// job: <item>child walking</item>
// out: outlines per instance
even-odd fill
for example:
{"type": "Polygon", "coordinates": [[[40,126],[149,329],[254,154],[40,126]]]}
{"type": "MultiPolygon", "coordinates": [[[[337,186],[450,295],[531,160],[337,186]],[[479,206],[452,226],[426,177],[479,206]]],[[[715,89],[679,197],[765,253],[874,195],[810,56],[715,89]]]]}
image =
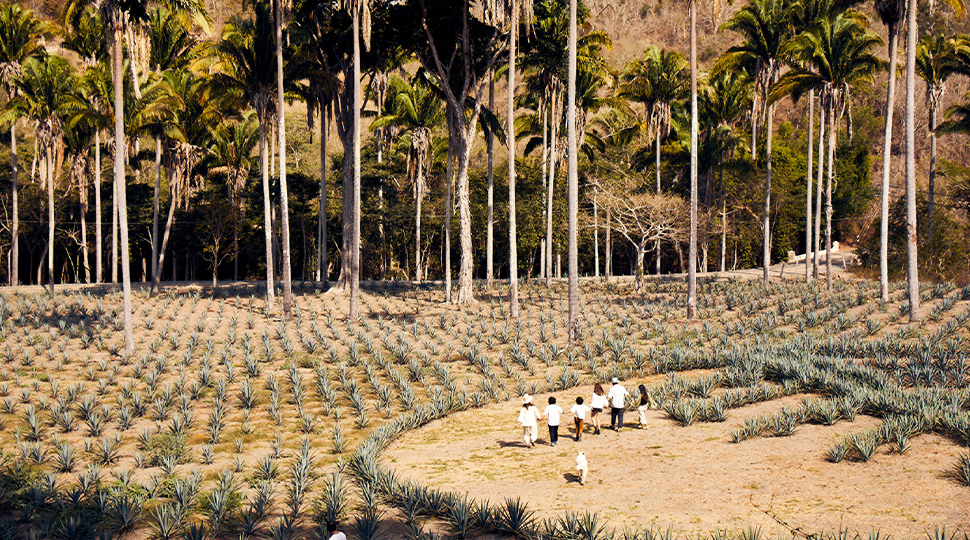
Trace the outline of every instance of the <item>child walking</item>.
{"type": "Polygon", "coordinates": [[[537,420],[542,416],[533,403],[533,397],[527,394],[522,397],[522,407],[517,421],[521,424],[523,431],[523,437],[527,447],[535,447],[535,442],[538,436],[537,420]]]}
{"type": "Polygon", "coordinates": [[[555,397],[548,397],[548,404],[542,416],[547,419],[547,423],[549,431],[551,446],[555,447],[558,441],[558,428],[559,430],[561,415],[565,412],[556,403],[557,401],[555,397]]]}
{"type": "Polygon", "coordinates": [[[581,397],[577,397],[575,403],[570,410],[574,417],[575,433],[575,440],[580,442],[584,428],[584,424],[586,417],[590,411],[590,408],[584,404],[584,399],[581,397]]]}

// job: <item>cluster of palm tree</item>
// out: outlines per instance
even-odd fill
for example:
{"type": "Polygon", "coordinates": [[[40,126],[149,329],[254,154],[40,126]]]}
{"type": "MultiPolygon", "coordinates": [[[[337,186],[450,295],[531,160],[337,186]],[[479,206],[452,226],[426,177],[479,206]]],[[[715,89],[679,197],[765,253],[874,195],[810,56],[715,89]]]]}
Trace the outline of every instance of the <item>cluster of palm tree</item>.
{"type": "MultiPolygon", "coordinates": [[[[340,288],[349,294],[349,319],[359,318],[362,116],[368,100],[375,103],[370,129],[380,163],[387,148],[403,147],[414,204],[414,278],[427,278],[429,244],[422,241],[422,207],[436,163],[444,162],[441,183],[445,192],[442,266],[447,301],[472,302],[474,258],[469,171],[479,132],[484,132],[488,151],[487,277],[493,279],[494,138],[506,143],[509,156],[539,152],[544,198],[545,237],[540,241],[539,272],[550,284],[553,270],[557,173],[566,170],[571,337],[576,338],[574,305],[578,264],[580,156],[587,200],[621,201],[602,192],[621,185],[625,195],[678,196],[688,200],[685,224],[635,241],[641,273],[645,249],[653,249],[659,274],[662,241],[671,240],[688,275],[688,318],[696,311],[696,271],[708,269],[709,242],[720,227],[720,271],[726,268],[728,209],[724,172],[764,166],[761,262],[767,282],[772,250],[772,159],[775,108],[780,99],[807,97],[806,251],[815,254],[807,280],[818,278],[819,254],[831,250],[837,130],[844,114],[851,139],[851,94],[887,66],[873,51],[883,42],[869,27],[867,18],[849,0],[752,0],[721,26],[741,38],[702,74],[697,66],[696,2],[690,2],[691,38],[689,56],[652,46],[621,70],[613,70],[602,56],[611,38],[598,30],[576,31],[591,15],[577,0],[431,0],[253,1],[215,35],[207,36],[211,22],[199,0],[171,0],[166,2],[70,0],[55,25],[14,4],[0,5],[0,82],[7,96],[0,123],[10,130],[13,174],[11,284],[19,284],[17,127],[26,120],[34,129],[41,186],[47,193],[46,284],[54,286],[55,187],[65,170],[79,193],[84,280],[100,284],[106,266],[116,283],[119,265],[130,314],[130,270],[126,193],[129,173],[141,184],[142,161],[154,161],[151,240],[151,291],[158,292],[175,217],[206,190],[209,175],[224,175],[235,279],[239,278],[240,229],[247,210],[243,196],[257,152],[262,184],[268,309],[274,309],[277,279],[282,281],[283,315],[292,312],[285,103],[305,101],[311,130],[319,123],[320,159],[316,278],[327,282],[327,144],[332,124],[343,147],[340,288]],[[103,262],[101,150],[108,150],[114,167],[110,264],[103,262]],[[451,218],[457,208],[459,237],[457,290],[452,293],[451,218]],[[90,262],[86,220],[93,177],[95,220],[94,264],[90,262]],[[508,80],[506,111],[495,105],[495,84],[503,76],[508,80]],[[610,181],[634,177],[651,168],[654,182],[610,181]],[[45,44],[56,34],[70,61],[45,44]],[[162,227],[162,188],[167,182],[169,207],[162,227]],[[681,251],[681,234],[689,244],[686,266],[681,251]],[[822,248],[822,206],[826,223],[822,248]]],[[[970,73],[970,39],[916,35],[915,19],[909,22],[907,100],[917,75],[926,82],[931,143],[928,220],[933,227],[936,133],[968,132],[970,106],[955,106],[937,121],[948,76],[970,73]]],[[[916,7],[897,0],[879,0],[876,11],[890,29],[889,76],[883,173],[883,246],[888,218],[888,178],[898,33],[905,12],[914,19],[916,7]]],[[[508,172],[510,315],[517,315],[516,159],[509,159],[508,172]]],[[[214,281],[226,254],[208,247],[214,281]]],[[[621,211],[605,203],[607,236],[621,211]]],[[[912,152],[912,110],[907,110],[907,148],[912,152]]],[[[907,168],[908,194],[915,194],[915,168],[907,168]]],[[[594,215],[598,272],[599,217],[594,215]]],[[[883,252],[883,295],[888,292],[883,252]]]]}

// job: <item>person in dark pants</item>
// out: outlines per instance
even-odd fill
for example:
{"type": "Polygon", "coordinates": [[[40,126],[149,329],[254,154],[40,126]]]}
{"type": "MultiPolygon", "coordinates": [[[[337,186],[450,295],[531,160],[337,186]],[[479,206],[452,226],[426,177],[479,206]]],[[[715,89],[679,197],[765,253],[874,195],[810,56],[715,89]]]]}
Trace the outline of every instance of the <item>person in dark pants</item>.
{"type": "Polygon", "coordinates": [[[549,431],[551,446],[556,446],[558,439],[558,430],[560,425],[561,417],[564,412],[561,407],[557,405],[557,401],[555,397],[548,397],[548,404],[542,416],[547,419],[547,424],[549,431]]]}
{"type": "Polygon", "coordinates": [[[619,379],[615,377],[612,380],[612,386],[607,396],[611,407],[611,428],[617,431],[623,427],[623,416],[625,408],[625,397],[630,395],[626,389],[619,383],[619,379]]]}

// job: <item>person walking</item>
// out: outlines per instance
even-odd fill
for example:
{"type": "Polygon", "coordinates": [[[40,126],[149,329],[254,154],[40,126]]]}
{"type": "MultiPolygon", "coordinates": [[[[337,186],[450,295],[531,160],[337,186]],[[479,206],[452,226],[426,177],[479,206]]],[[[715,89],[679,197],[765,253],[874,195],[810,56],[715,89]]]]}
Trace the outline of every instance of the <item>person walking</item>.
{"type": "Polygon", "coordinates": [[[550,445],[555,447],[558,441],[558,431],[560,424],[561,416],[564,412],[562,408],[556,404],[558,400],[554,397],[548,397],[548,404],[542,416],[547,419],[547,424],[550,437],[550,445]]]}
{"type": "Polygon", "coordinates": [[[590,407],[584,404],[584,399],[581,397],[577,397],[575,403],[570,410],[574,417],[575,435],[575,440],[580,442],[584,429],[584,424],[586,417],[590,412],[590,407]]]}
{"type": "Polygon", "coordinates": [[[592,398],[590,403],[591,411],[591,422],[594,429],[594,434],[598,435],[600,432],[601,422],[600,415],[608,404],[608,400],[601,384],[599,383],[595,383],[592,398]]]}
{"type": "Polygon", "coordinates": [[[650,404],[650,398],[645,385],[641,384],[638,387],[640,397],[640,401],[637,409],[638,415],[638,426],[641,430],[647,427],[646,414],[650,404]]]}
{"type": "Polygon", "coordinates": [[[621,385],[618,378],[612,377],[612,386],[607,396],[611,409],[611,428],[618,432],[623,426],[623,418],[625,407],[625,398],[631,394],[621,385]]]}
{"type": "Polygon", "coordinates": [[[533,403],[533,397],[527,394],[522,397],[522,407],[517,421],[521,424],[523,431],[523,437],[527,447],[534,447],[538,436],[537,420],[542,416],[533,403]]]}

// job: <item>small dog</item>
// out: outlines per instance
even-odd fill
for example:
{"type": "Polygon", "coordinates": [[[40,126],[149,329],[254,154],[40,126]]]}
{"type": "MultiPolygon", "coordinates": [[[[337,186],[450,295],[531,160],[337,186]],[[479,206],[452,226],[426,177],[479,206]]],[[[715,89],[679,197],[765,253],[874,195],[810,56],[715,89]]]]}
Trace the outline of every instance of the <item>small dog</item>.
{"type": "Polygon", "coordinates": [[[584,452],[579,452],[576,458],[576,468],[579,474],[579,481],[581,485],[584,485],[588,471],[588,462],[586,456],[584,452]]]}

